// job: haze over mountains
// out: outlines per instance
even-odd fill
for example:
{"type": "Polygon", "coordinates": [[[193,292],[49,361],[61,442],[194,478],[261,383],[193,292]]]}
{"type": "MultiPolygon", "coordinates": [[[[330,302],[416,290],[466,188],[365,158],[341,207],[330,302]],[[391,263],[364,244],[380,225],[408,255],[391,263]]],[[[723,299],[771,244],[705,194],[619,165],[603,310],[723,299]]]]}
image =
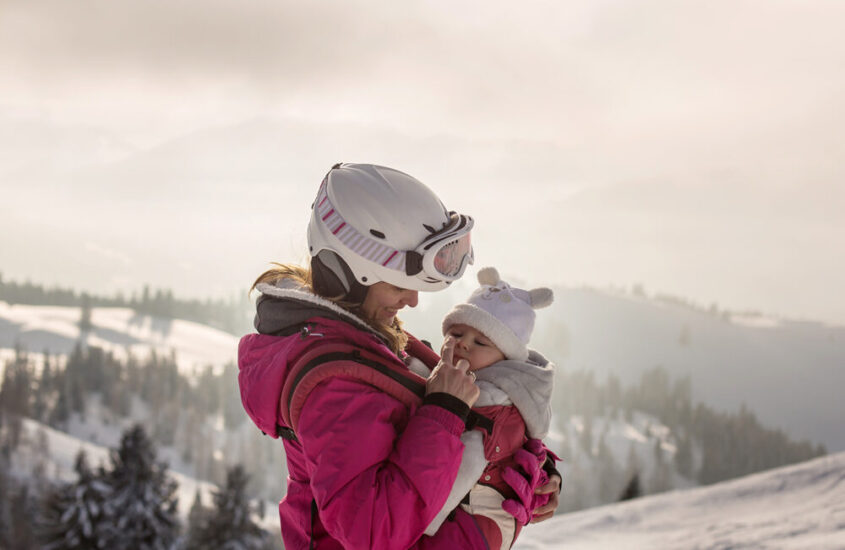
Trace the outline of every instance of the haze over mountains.
{"type": "MultiPolygon", "coordinates": [[[[661,365],[674,377],[690,376],[694,398],[720,410],[737,411],[744,403],[766,426],[783,429],[791,438],[825,444],[829,451],[845,450],[845,431],[841,428],[845,413],[841,392],[845,384],[845,328],[821,323],[786,320],[760,314],[739,314],[696,307],[676,299],[656,299],[630,293],[555,287],[555,302],[547,309],[539,310],[531,345],[555,361],[560,369],[592,371],[600,381],[609,373],[617,375],[623,383],[635,383],[644,371],[661,365]]],[[[444,294],[431,296],[427,302],[416,309],[403,312],[406,323],[438,346],[442,340],[439,321],[453,305],[444,294]]],[[[465,298],[472,291],[466,280],[450,291],[465,298]]]]}
{"type": "MultiPolygon", "coordinates": [[[[845,450],[845,432],[840,428],[844,410],[839,392],[845,385],[845,328],[818,323],[785,320],[759,314],[740,314],[694,307],[677,299],[658,299],[630,293],[555,287],[556,299],[551,307],[539,311],[532,345],[568,372],[582,370],[593,373],[600,382],[611,372],[625,384],[636,384],[643,372],[660,365],[674,378],[690,376],[694,402],[700,401],[720,411],[735,412],[745,404],[767,427],[783,429],[792,439],[824,444],[830,452],[845,450]]],[[[195,323],[138,315],[125,308],[93,308],[94,329],[88,336],[88,342],[119,353],[151,346],[166,354],[173,347],[183,369],[233,361],[238,337],[195,323]]],[[[0,344],[8,357],[17,341],[33,352],[69,353],[79,336],[79,308],[10,305],[0,302],[0,344]]],[[[445,292],[430,295],[416,308],[402,311],[402,318],[415,335],[430,340],[437,350],[441,342],[440,321],[453,304],[471,293],[470,281],[463,280],[445,292]]]]}
{"type": "Polygon", "coordinates": [[[44,119],[16,119],[0,113],[0,186],[9,190],[0,209],[0,265],[7,276],[70,284],[83,290],[112,292],[149,283],[191,296],[225,295],[245,289],[269,261],[299,261],[304,253],[308,210],[322,175],[336,161],[371,161],[399,167],[435,188],[446,204],[475,216],[474,241],[479,262],[519,271],[537,284],[629,286],[640,281],[655,289],[740,309],[757,309],[785,316],[825,320],[845,324],[845,304],[829,298],[829,289],[836,286],[842,231],[837,204],[782,180],[777,172],[750,181],[741,179],[729,166],[705,174],[656,171],[652,178],[595,180],[578,168],[577,153],[558,142],[494,138],[474,139],[444,134],[416,135],[394,128],[263,116],[194,130],[154,145],[135,145],[123,134],[87,126],[61,126],[44,119]]]}

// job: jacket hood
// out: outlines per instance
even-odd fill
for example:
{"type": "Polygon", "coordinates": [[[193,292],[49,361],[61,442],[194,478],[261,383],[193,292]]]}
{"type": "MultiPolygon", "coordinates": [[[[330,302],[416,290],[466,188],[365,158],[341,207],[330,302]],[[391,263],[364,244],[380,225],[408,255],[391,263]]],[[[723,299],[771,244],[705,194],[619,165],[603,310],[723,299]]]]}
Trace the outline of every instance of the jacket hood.
{"type": "Polygon", "coordinates": [[[298,332],[303,324],[309,319],[317,317],[350,323],[356,328],[380,337],[365,321],[328,300],[316,295],[305,289],[297,282],[291,279],[282,279],[273,284],[259,283],[256,288],[261,294],[257,300],[254,327],[261,334],[285,336],[298,332]]]}
{"type": "Polygon", "coordinates": [[[532,438],[541,438],[548,434],[551,418],[551,400],[554,384],[554,365],[538,352],[530,349],[527,361],[511,360],[503,360],[475,372],[478,385],[481,391],[476,407],[507,404],[509,402],[516,406],[525,421],[527,432],[532,438]]]}
{"type": "Polygon", "coordinates": [[[258,333],[246,335],[240,340],[238,353],[239,381],[242,403],[249,416],[264,433],[275,437],[277,426],[283,422],[279,406],[284,383],[291,367],[302,354],[314,343],[313,339],[327,336],[352,342],[364,348],[383,353],[391,353],[379,335],[361,319],[330,302],[303,289],[297,284],[288,280],[275,285],[259,284],[256,288],[262,293],[258,299],[255,326],[258,333]],[[309,325],[309,330],[301,332],[305,325],[309,325]]]}

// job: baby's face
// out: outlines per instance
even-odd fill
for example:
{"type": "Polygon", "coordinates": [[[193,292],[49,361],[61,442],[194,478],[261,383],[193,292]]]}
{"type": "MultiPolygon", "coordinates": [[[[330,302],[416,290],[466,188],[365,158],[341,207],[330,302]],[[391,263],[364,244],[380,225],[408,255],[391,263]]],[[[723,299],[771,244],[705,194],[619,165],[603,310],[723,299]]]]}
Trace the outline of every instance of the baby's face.
{"type": "Polygon", "coordinates": [[[504,354],[482,333],[468,325],[456,324],[448,328],[444,345],[451,340],[455,341],[453,360],[455,364],[460,358],[468,361],[470,365],[469,370],[474,371],[487,367],[494,363],[505,359],[504,354]]]}

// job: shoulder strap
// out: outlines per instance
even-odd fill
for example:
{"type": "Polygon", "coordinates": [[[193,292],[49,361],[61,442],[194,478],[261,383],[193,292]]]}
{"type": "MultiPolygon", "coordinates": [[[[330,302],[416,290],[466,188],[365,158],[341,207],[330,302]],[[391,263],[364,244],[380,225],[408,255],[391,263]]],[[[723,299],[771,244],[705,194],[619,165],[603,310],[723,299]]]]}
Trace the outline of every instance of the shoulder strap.
{"type": "Polygon", "coordinates": [[[350,343],[342,342],[333,343],[320,342],[300,358],[293,366],[283,387],[281,407],[282,417],[286,425],[296,431],[302,406],[310,393],[317,384],[331,377],[338,376],[345,376],[360,380],[384,391],[408,406],[420,404],[425,393],[425,379],[409,371],[399,360],[393,361],[374,353],[359,348],[350,343]]]}
{"type": "MultiPolygon", "coordinates": [[[[303,355],[293,366],[283,387],[280,406],[283,420],[286,426],[277,426],[277,434],[286,439],[295,439],[301,410],[309,394],[317,384],[331,377],[344,376],[360,380],[381,390],[395,398],[407,406],[420,405],[425,395],[425,379],[408,370],[406,366],[397,359],[393,361],[381,355],[361,349],[348,342],[321,342],[303,355]]],[[[467,429],[478,427],[490,433],[493,425],[490,419],[471,410],[467,423],[467,429]]]]}

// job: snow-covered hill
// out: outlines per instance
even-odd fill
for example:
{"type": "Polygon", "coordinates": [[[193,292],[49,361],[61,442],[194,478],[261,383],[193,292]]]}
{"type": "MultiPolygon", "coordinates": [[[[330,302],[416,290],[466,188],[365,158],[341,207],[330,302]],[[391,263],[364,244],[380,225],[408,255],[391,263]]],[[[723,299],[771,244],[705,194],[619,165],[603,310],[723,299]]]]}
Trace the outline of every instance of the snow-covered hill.
{"type": "MultiPolygon", "coordinates": [[[[78,480],[74,468],[77,453],[85,451],[89,465],[95,467],[100,465],[109,466],[109,449],[118,447],[120,432],[113,426],[113,430],[101,425],[101,432],[105,432],[103,439],[109,440],[106,445],[99,445],[54,429],[31,419],[23,419],[22,442],[13,453],[11,474],[21,478],[31,478],[37,470],[48,479],[69,482],[78,480]]],[[[206,481],[200,481],[178,469],[172,467],[169,471],[171,477],[178,483],[178,514],[185,521],[197,491],[201,492],[204,505],[211,505],[211,494],[219,487],[206,481]]],[[[276,534],[278,530],[278,520],[275,511],[278,502],[267,501],[263,503],[265,514],[260,523],[267,531],[276,534]]],[[[163,453],[159,450],[159,458],[167,461],[166,457],[174,455],[165,449],[163,453]]]]}
{"type": "Polygon", "coordinates": [[[555,323],[538,323],[536,343],[551,346],[559,337],[552,331],[556,327],[567,335],[566,349],[560,349],[562,367],[570,369],[589,369],[599,374],[614,372],[625,382],[634,382],[646,370],[659,365],[664,367],[674,376],[691,376],[694,399],[721,410],[737,410],[744,403],[768,426],[780,428],[797,440],[808,439],[815,443],[823,443],[832,451],[845,450],[845,430],[841,430],[841,420],[845,413],[840,393],[845,384],[845,328],[806,321],[792,321],[759,314],[738,315],[692,308],[686,305],[626,294],[614,294],[584,289],[561,290],[553,311],[555,323]]]}
{"type": "MultiPolygon", "coordinates": [[[[129,308],[92,308],[91,313],[92,330],[85,332],[85,341],[88,345],[100,347],[122,358],[129,354],[140,358],[148,355],[151,350],[167,355],[175,351],[180,369],[187,374],[193,371],[193,367],[218,366],[235,361],[238,338],[219,330],[197,323],[176,319],[172,320],[137,314],[129,308]]],[[[29,352],[39,354],[45,350],[53,354],[69,354],[80,339],[79,323],[81,308],[51,306],[11,305],[0,301],[0,362],[12,355],[14,346],[19,343],[29,352]]]]}
{"type": "MultiPolygon", "coordinates": [[[[531,345],[545,354],[561,369],[592,371],[600,381],[609,373],[615,373],[625,385],[638,382],[642,373],[660,365],[674,377],[691,376],[694,399],[720,410],[735,411],[744,403],[766,426],[783,429],[791,438],[825,444],[829,451],[845,450],[845,432],[840,425],[845,412],[840,394],[845,384],[845,327],[807,321],[792,321],[759,314],[740,315],[694,307],[679,300],[649,298],[643,295],[583,288],[555,287],[555,303],[538,313],[531,345]]],[[[402,318],[417,336],[431,340],[437,348],[442,341],[440,321],[453,305],[469,296],[473,288],[473,277],[466,277],[446,291],[427,295],[417,309],[402,311],[402,318]]],[[[507,280],[519,283],[518,278],[502,273],[507,280]]]]}
{"type": "Polygon", "coordinates": [[[521,550],[547,550],[652,549],[671,550],[752,548],[757,549],[845,549],[845,452],[703,488],[677,491],[555,517],[544,523],[526,528],[514,548],[521,550]]]}
{"type": "MultiPolygon", "coordinates": [[[[545,550],[654,549],[669,550],[746,548],[795,549],[845,549],[845,452],[811,461],[706,487],[676,491],[568,514],[560,514],[546,522],[526,528],[515,546],[516,550],[545,550]]],[[[74,438],[31,420],[25,420],[25,444],[18,448],[14,457],[18,475],[29,476],[34,468],[41,467],[47,476],[70,480],[74,478],[73,461],[80,448],[85,450],[92,465],[107,460],[107,448],[74,438]],[[42,453],[45,445],[49,453],[42,453]]],[[[173,476],[179,484],[180,515],[186,515],[198,486],[207,494],[214,486],[174,471],[173,476]]],[[[278,533],[278,520],[274,511],[275,503],[267,502],[262,525],[269,531],[278,533]]]]}

